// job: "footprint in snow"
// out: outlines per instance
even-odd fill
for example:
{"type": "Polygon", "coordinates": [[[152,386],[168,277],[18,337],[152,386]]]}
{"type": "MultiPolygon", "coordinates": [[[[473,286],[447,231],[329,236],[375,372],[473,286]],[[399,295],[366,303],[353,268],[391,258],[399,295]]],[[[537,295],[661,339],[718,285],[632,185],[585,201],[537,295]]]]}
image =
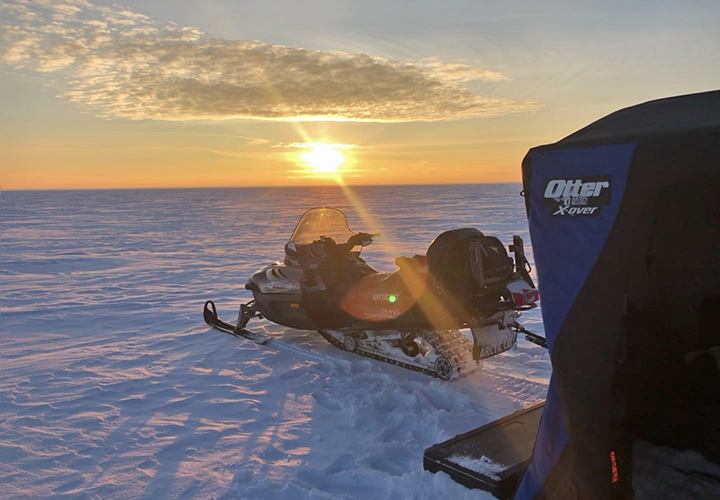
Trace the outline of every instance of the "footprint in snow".
{"type": "Polygon", "coordinates": [[[390,475],[399,476],[408,472],[407,467],[404,467],[403,464],[390,459],[383,454],[376,453],[368,456],[361,461],[362,464],[370,468],[390,475]]]}
{"type": "Polygon", "coordinates": [[[293,379],[309,373],[315,373],[314,366],[305,364],[306,365],[297,365],[281,374],[280,378],[285,380],[289,379],[293,379]]]}
{"type": "Polygon", "coordinates": [[[356,459],[354,455],[347,453],[349,454],[344,454],[335,459],[325,470],[324,468],[324,473],[329,474],[335,474],[351,470],[355,467],[356,459]]]}
{"type": "Polygon", "coordinates": [[[362,361],[352,362],[352,373],[356,374],[363,373],[367,372],[372,366],[372,362],[368,360],[360,360],[362,361]]]}
{"type": "Polygon", "coordinates": [[[276,445],[269,445],[263,450],[258,453],[259,457],[267,461],[276,461],[287,458],[288,454],[280,449],[277,448],[276,445]]]}
{"type": "Polygon", "coordinates": [[[311,394],[315,400],[322,406],[332,411],[339,411],[343,408],[339,401],[331,397],[326,393],[318,392],[311,394]]]}

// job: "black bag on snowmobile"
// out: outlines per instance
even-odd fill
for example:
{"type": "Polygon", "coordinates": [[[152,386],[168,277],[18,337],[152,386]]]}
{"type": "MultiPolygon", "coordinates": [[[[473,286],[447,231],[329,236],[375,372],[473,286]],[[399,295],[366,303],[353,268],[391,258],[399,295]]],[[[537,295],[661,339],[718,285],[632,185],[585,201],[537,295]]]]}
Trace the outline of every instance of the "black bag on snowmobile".
{"type": "Polygon", "coordinates": [[[481,246],[482,254],[482,261],[483,277],[485,284],[487,284],[498,281],[506,281],[513,273],[513,264],[503,244],[497,237],[489,236],[483,236],[479,241],[481,246]]]}
{"type": "Polygon", "coordinates": [[[506,281],[513,273],[513,265],[503,244],[497,238],[485,235],[475,228],[464,228],[444,232],[433,241],[427,252],[428,265],[437,285],[445,291],[451,291],[455,298],[464,303],[474,296],[482,296],[495,301],[502,293],[506,281]]]}

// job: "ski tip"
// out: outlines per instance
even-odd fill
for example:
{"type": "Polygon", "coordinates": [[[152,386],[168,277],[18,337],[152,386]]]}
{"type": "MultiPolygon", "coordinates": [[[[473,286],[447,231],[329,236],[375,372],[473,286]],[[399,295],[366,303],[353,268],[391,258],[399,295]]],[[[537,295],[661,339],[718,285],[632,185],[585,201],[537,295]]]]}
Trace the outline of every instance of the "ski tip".
{"type": "Polygon", "coordinates": [[[212,299],[205,302],[203,314],[204,319],[207,324],[212,326],[217,323],[218,317],[216,307],[212,299]]]}

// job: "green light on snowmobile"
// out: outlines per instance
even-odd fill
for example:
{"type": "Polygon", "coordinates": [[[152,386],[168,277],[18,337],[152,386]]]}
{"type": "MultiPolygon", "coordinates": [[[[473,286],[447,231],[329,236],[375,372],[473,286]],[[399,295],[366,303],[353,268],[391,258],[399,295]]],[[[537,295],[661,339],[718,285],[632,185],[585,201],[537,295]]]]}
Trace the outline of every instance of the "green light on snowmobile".
{"type": "Polygon", "coordinates": [[[395,303],[397,299],[398,298],[394,295],[389,295],[388,299],[390,303],[395,303]]]}

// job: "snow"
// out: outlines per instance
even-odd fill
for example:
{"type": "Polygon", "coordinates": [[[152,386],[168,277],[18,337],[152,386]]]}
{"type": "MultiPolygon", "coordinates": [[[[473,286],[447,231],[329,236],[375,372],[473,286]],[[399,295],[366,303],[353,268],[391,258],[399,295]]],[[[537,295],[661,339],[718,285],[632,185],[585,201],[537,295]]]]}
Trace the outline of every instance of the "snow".
{"type": "Polygon", "coordinates": [[[459,455],[451,455],[447,460],[463,467],[471,471],[477,472],[497,481],[501,479],[500,475],[507,470],[507,466],[495,462],[483,455],[480,459],[459,455]]]}
{"type": "MultiPolygon", "coordinates": [[[[517,348],[489,360],[467,378],[449,383],[335,349],[315,333],[291,330],[264,322],[255,323],[260,331],[279,337],[289,349],[264,347],[210,329],[201,321],[204,300],[215,299],[220,316],[234,320],[239,303],[251,297],[242,287],[250,273],[278,257],[301,212],[314,206],[333,206],[347,210],[351,228],[384,234],[362,253],[370,263],[383,270],[392,270],[395,256],[423,253],[432,239],[443,230],[472,225],[509,243],[513,233],[522,234],[532,260],[519,184],[465,186],[367,187],[352,190],[363,207],[354,207],[340,188],[4,192],[0,201],[0,306],[0,498],[294,498],[490,498],[489,494],[464,488],[442,473],[432,474],[421,469],[424,448],[544,399],[552,367],[546,350],[521,339],[517,348]]],[[[543,334],[538,310],[523,316],[525,327],[543,334]]]]}
{"type": "Polygon", "coordinates": [[[671,448],[658,446],[642,441],[638,441],[634,443],[633,468],[633,487],[636,500],[695,499],[716,499],[720,497],[720,465],[709,462],[699,453],[689,450],[676,450],[671,448]]]}

